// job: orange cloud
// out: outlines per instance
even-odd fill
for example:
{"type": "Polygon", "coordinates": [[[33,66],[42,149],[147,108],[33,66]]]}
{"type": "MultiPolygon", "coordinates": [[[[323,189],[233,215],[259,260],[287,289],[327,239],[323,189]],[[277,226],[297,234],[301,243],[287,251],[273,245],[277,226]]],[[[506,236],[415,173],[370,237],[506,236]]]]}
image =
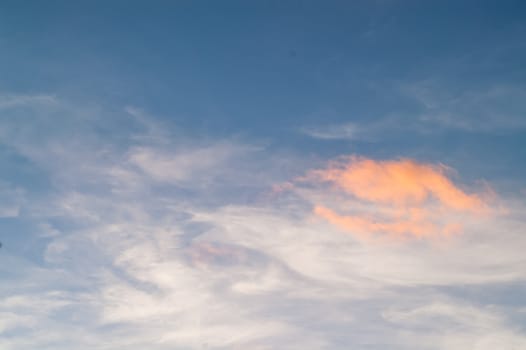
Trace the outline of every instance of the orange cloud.
{"type": "Polygon", "coordinates": [[[360,237],[365,237],[378,233],[400,236],[405,235],[420,237],[439,234],[448,235],[462,231],[461,222],[443,222],[448,218],[463,215],[479,215],[489,210],[483,194],[467,193],[456,186],[447,176],[448,168],[442,165],[423,164],[409,159],[386,161],[379,161],[358,157],[347,157],[342,160],[330,163],[328,168],[309,172],[302,182],[329,183],[336,189],[356,200],[374,205],[374,213],[357,212],[350,215],[341,215],[334,210],[322,205],[315,205],[314,213],[334,225],[351,232],[360,237]]]}

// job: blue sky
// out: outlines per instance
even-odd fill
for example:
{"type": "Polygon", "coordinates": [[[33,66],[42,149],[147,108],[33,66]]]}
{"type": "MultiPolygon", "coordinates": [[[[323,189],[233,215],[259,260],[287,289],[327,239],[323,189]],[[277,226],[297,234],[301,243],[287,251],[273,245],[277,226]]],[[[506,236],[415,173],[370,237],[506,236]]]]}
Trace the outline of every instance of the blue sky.
{"type": "Polygon", "coordinates": [[[96,1],[77,3],[66,1],[3,1],[0,5],[0,233],[0,349],[369,349],[521,349],[526,347],[526,317],[524,244],[526,179],[526,5],[519,1],[260,1],[96,1]]]}
{"type": "Polygon", "coordinates": [[[277,147],[301,147],[313,152],[325,151],[327,155],[357,151],[395,157],[400,147],[406,154],[422,148],[426,153],[435,153],[438,149],[456,153],[484,153],[499,165],[485,170],[496,176],[496,169],[511,168],[519,175],[526,175],[516,167],[525,154],[519,151],[523,135],[515,123],[521,124],[524,73],[524,5],[519,2],[443,2],[434,4],[382,1],[348,3],[342,2],[264,2],[256,4],[233,2],[214,4],[207,2],[126,2],[71,4],[59,1],[44,4],[6,3],[2,12],[3,90],[22,94],[47,92],[85,103],[101,105],[106,109],[117,110],[123,105],[139,106],[156,117],[168,119],[190,132],[228,136],[234,134],[267,139],[277,147]],[[385,144],[380,146],[365,142],[319,143],[293,132],[299,128],[315,128],[352,122],[370,124],[394,117],[399,133],[381,133],[385,144]],[[418,126],[414,125],[425,114],[433,120],[418,126]],[[443,118],[454,111],[456,122],[443,118]],[[395,151],[385,155],[378,152],[395,147],[395,151]],[[415,128],[433,132],[425,134],[413,132],[415,128]]]}

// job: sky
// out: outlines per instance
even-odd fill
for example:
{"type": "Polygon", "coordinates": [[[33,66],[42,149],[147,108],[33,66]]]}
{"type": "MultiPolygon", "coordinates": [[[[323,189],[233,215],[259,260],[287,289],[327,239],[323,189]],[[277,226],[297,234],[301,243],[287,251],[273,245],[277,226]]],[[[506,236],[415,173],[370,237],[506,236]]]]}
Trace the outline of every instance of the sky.
{"type": "Polygon", "coordinates": [[[522,1],[335,1],[4,1],[0,1],[0,318],[0,350],[269,349],[521,350],[526,348],[526,65],[526,4],[522,1]]]}

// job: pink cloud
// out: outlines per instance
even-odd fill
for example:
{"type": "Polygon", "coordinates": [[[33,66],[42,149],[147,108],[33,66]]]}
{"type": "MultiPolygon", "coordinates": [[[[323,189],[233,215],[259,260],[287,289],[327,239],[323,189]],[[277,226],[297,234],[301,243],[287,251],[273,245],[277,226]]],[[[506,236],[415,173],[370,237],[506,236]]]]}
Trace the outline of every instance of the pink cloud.
{"type": "Polygon", "coordinates": [[[332,184],[332,191],[341,194],[350,199],[373,206],[374,211],[345,213],[345,208],[334,209],[322,204],[314,204],[314,214],[334,225],[355,235],[362,238],[377,234],[396,236],[407,236],[420,237],[438,235],[449,235],[462,232],[462,218],[485,215],[491,212],[488,202],[490,190],[469,193],[458,187],[448,176],[451,171],[447,166],[422,163],[409,159],[379,161],[353,156],[330,162],[327,168],[310,171],[295,183],[332,184]]]}

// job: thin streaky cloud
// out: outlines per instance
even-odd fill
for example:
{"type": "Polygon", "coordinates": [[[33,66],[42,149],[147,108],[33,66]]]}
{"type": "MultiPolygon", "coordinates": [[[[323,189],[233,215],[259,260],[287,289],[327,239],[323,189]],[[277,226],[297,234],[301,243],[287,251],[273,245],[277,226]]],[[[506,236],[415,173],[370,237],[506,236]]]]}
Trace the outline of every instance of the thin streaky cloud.
{"type": "Polygon", "coordinates": [[[416,110],[402,114],[395,111],[375,115],[371,118],[351,119],[347,122],[312,125],[299,128],[300,133],[316,139],[324,140],[371,141],[377,142],[384,137],[399,133],[415,133],[419,135],[429,135],[451,131],[467,133],[487,133],[519,132],[526,129],[526,119],[525,115],[526,107],[526,90],[520,86],[499,84],[474,88],[465,88],[458,91],[451,91],[447,88],[447,84],[438,80],[430,79],[429,80],[391,83],[389,88],[383,88],[380,92],[386,94],[395,94],[401,99],[417,106],[416,110]]]}
{"type": "Polygon", "coordinates": [[[56,96],[52,95],[41,94],[33,95],[7,94],[0,94],[0,109],[6,109],[18,107],[23,107],[43,105],[58,105],[59,101],[56,96]]]}
{"type": "Polygon", "coordinates": [[[301,133],[316,139],[327,140],[358,140],[363,139],[367,137],[366,131],[357,124],[353,123],[344,123],[346,124],[314,127],[304,127],[300,129],[301,133]]]}

